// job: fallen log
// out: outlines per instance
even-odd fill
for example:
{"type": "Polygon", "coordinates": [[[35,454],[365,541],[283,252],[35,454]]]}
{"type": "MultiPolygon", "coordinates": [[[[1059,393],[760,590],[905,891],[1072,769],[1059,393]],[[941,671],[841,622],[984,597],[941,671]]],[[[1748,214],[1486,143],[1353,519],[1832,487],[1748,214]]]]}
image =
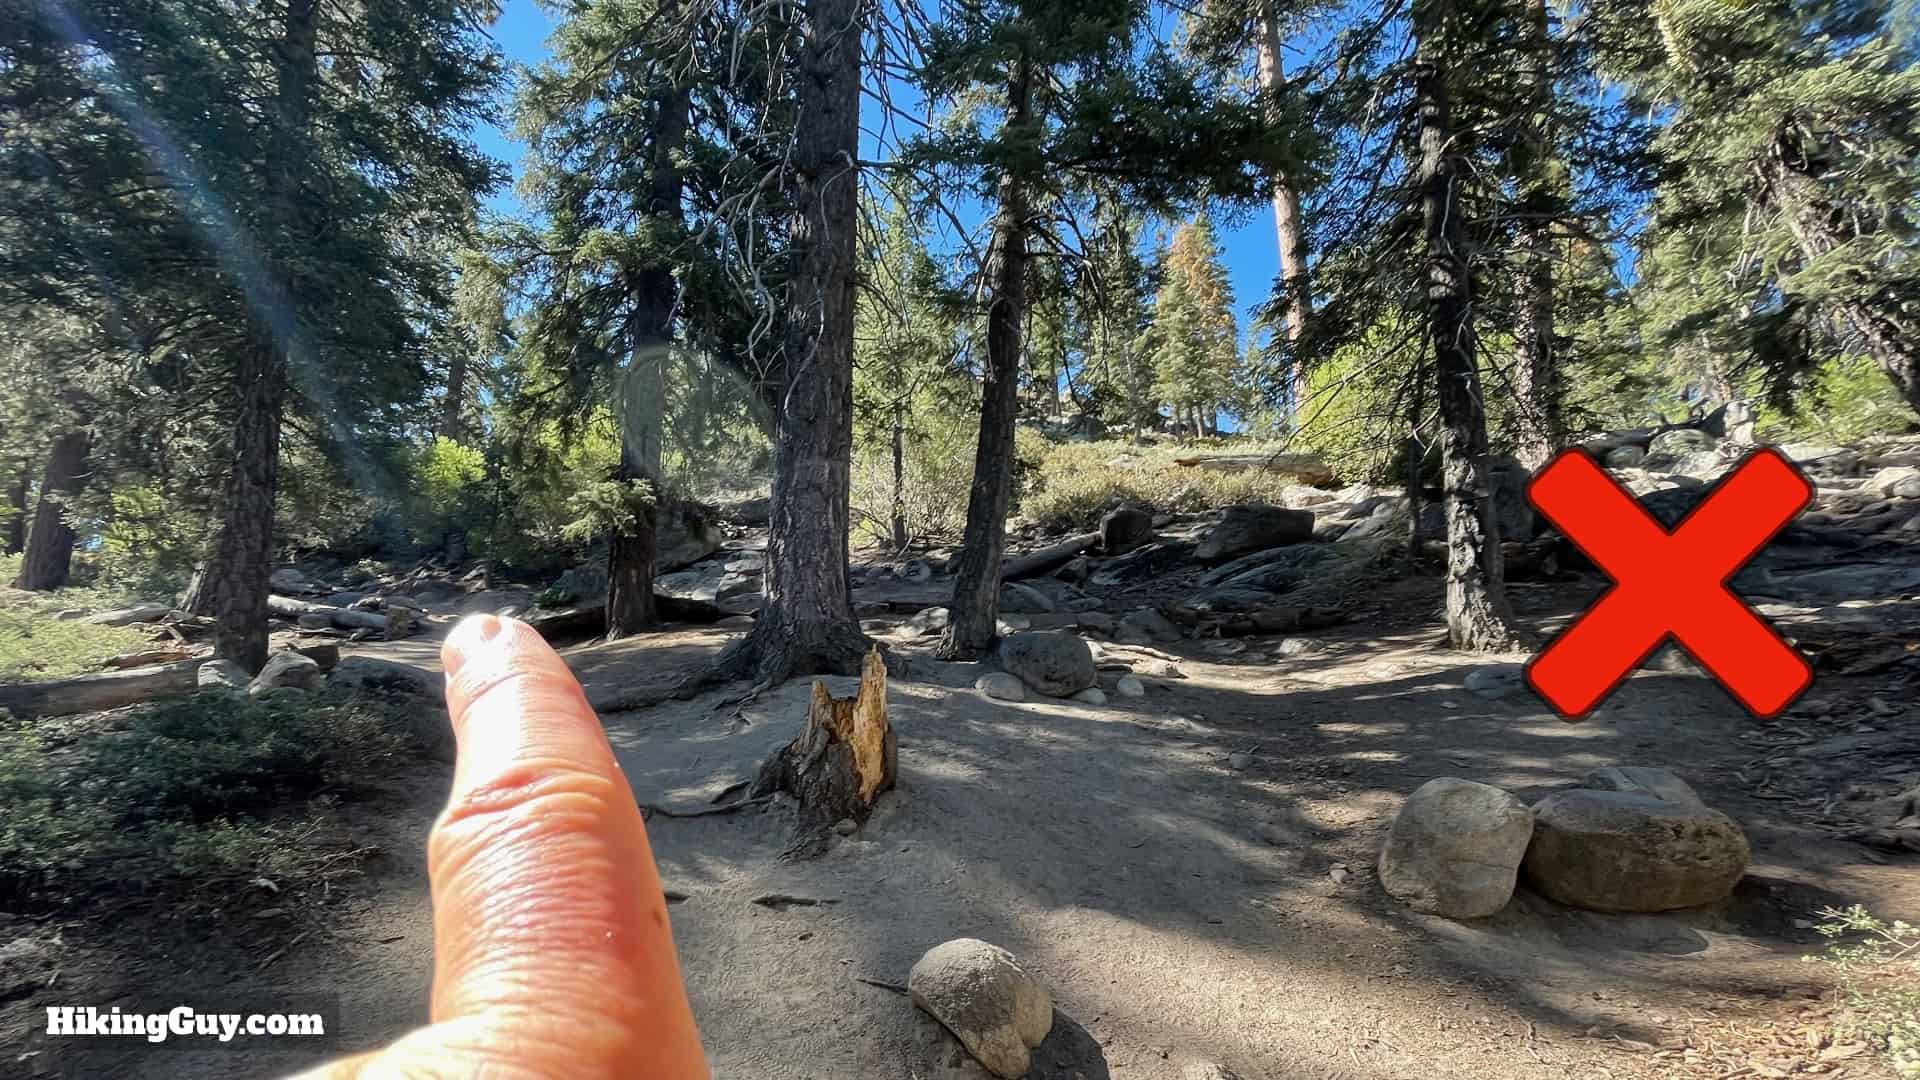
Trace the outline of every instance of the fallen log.
{"type": "Polygon", "coordinates": [[[371,629],[385,631],[388,626],[388,617],[384,614],[303,601],[280,595],[269,595],[268,608],[272,614],[297,621],[303,616],[314,615],[326,617],[332,625],[345,629],[371,629]]]}
{"type": "MultiPolygon", "coordinates": [[[[604,599],[558,609],[529,613],[521,618],[547,639],[554,642],[576,641],[604,634],[607,626],[604,599]]],[[[738,612],[729,610],[721,604],[655,592],[656,610],[664,622],[711,624],[738,612]]]]}
{"type": "Polygon", "coordinates": [[[188,694],[196,690],[199,661],[188,661],[58,679],[0,686],[0,708],[21,719],[100,711],[138,703],[155,698],[188,694]]]}
{"type": "Polygon", "coordinates": [[[1101,535],[1098,531],[1076,535],[1044,548],[1007,560],[1002,566],[1001,577],[1002,582],[1043,574],[1067,562],[1079,554],[1100,543],[1101,535]]]}
{"type": "Polygon", "coordinates": [[[1302,453],[1277,453],[1273,454],[1205,455],[1174,459],[1176,465],[1215,471],[1268,471],[1293,475],[1303,483],[1310,485],[1326,485],[1335,482],[1335,472],[1319,455],[1302,453]]]}

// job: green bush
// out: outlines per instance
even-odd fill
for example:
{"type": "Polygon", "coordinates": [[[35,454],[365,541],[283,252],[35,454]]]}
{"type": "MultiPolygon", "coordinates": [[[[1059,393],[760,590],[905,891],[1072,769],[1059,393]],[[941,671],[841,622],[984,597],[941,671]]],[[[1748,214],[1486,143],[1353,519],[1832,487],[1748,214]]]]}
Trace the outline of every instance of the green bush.
{"type": "Polygon", "coordinates": [[[0,902],[49,902],[96,887],[112,890],[135,884],[174,884],[190,890],[218,889],[228,877],[268,876],[329,858],[323,844],[293,844],[294,836],[319,828],[329,793],[387,771],[407,747],[386,707],[335,697],[288,693],[252,697],[210,692],[113,715],[0,726],[0,870],[0,902]]]}
{"type": "Polygon", "coordinates": [[[1857,904],[1845,910],[1826,908],[1817,913],[1823,918],[1815,930],[1832,940],[1822,954],[1805,958],[1825,964],[1835,972],[1842,997],[1850,1013],[1839,1026],[1841,1037],[1863,1039],[1877,1051],[1900,1080],[1920,1080],[1920,928],[1898,920],[1889,922],[1879,919],[1857,904]]]}

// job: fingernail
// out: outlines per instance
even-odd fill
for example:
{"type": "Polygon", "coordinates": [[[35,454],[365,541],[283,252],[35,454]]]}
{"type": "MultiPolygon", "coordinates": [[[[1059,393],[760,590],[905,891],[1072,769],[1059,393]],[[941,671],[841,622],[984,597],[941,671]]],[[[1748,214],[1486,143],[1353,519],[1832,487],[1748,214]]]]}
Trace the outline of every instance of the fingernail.
{"type": "Polygon", "coordinates": [[[507,633],[510,624],[492,613],[464,617],[449,634],[443,647],[443,660],[446,674],[450,679],[477,653],[485,649],[507,633]]]}

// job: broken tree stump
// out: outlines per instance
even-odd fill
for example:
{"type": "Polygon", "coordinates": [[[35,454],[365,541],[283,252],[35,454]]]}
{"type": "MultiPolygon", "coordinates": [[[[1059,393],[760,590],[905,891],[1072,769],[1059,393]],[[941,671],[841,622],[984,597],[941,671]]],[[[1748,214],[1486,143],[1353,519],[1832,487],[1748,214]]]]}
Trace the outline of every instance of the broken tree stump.
{"type": "Polygon", "coordinates": [[[789,854],[812,854],[824,849],[827,831],[841,820],[865,821],[877,797],[894,786],[897,768],[897,739],[887,717],[885,665],[877,647],[865,656],[859,687],[853,698],[835,699],[821,681],[814,682],[806,726],[801,734],[763,763],[749,793],[754,799],[785,791],[799,801],[801,834],[789,854]]]}

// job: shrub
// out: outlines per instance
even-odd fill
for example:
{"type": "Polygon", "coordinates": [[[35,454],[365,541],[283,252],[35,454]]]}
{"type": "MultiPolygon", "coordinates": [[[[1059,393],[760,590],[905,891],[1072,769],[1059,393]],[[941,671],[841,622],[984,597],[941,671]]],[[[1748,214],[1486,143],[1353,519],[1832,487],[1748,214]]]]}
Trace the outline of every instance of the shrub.
{"type": "MultiPolygon", "coordinates": [[[[1174,465],[1174,459],[1191,452],[1165,447],[1142,447],[1116,442],[1069,443],[1049,447],[1044,458],[1031,471],[1020,505],[1021,515],[1049,529],[1092,529],[1106,512],[1125,503],[1153,513],[1191,513],[1251,502],[1279,504],[1284,490],[1300,481],[1283,472],[1220,472],[1174,465]],[[1107,464],[1117,458],[1127,459],[1124,464],[1107,464]]],[[[1268,444],[1247,441],[1228,444],[1234,453],[1258,454],[1276,449],[1268,444]]]]}
{"type": "Polygon", "coordinates": [[[1858,905],[1842,910],[1823,908],[1816,931],[1832,940],[1819,957],[1806,957],[1824,963],[1836,973],[1842,998],[1852,1014],[1839,1026],[1843,1037],[1861,1038],[1878,1050],[1895,1075],[1905,1080],[1920,1080],[1920,928],[1901,921],[1885,922],[1858,905]]]}
{"type": "Polygon", "coordinates": [[[339,854],[295,839],[316,829],[330,803],[320,796],[386,770],[405,748],[400,726],[386,708],[340,698],[283,693],[252,697],[214,692],[117,713],[0,727],[0,865],[0,901],[48,902],[69,894],[155,883],[214,890],[228,877],[268,876],[339,854]]]}

